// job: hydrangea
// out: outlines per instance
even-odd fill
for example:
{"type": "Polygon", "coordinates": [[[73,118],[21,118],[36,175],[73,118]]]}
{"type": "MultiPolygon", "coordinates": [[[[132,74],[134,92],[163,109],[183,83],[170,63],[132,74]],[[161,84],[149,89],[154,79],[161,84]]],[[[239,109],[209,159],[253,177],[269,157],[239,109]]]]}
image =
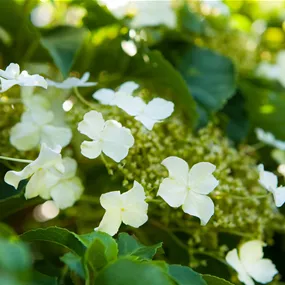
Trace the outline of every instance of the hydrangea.
{"type": "Polygon", "coordinates": [[[106,155],[114,160],[114,161],[119,162],[127,156],[130,147],[134,146],[134,139],[132,135],[130,130],[122,126],[118,121],[112,120],[105,121],[101,113],[94,111],[90,111],[84,115],[83,121],[78,124],[78,131],[92,139],[92,141],[84,141],[81,145],[81,151],[83,155],[91,159],[97,158],[102,152],[106,155]]]}
{"type": "Polygon", "coordinates": [[[57,82],[47,79],[49,86],[55,87],[61,89],[70,89],[76,87],[88,87],[97,85],[97,83],[95,82],[87,82],[90,76],[90,74],[91,73],[88,72],[84,73],[81,79],[74,77],[70,77],[68,78],[62,82],[57,82]]]}
{"type": "Polygon", "coordinates": [[[269,132],[265,132],[264,130],[260,128],[256,128],[256,134],[259,141],[264,142],[264,143],[272,146],[281,150],[285,150],[285,142],[278,140],[277,140],[273,134],[269,132]]]}
{"type": "Polygon", "coordinates": [[[273,277],[278,273],[275,266],[270,259],[263,259],[263,250],[264,242],[257,240],[253,240],[243,244],[240,248],[238,253],[237,249],[234,249],[229,252],[226,257],[226,261],[238,272],[238,276],[239,280],[247,285],[254,285],[253,279],[258,282],[264,284],[272,281],[273,277]]]}
{"type": "Polygon", "coordinates": [[[58,126],[54,125],[54,114],[50,109],[50,105],[49,101],[45,97],[39,96],[33,96],[33,97],[25,101],[27,109],[22,115],[21,122],[16,124],[11,130],[10,140],[11,144],[19,150],[25,151],[30,150],[34,148],[43,143],[52,148],[56,147],[58,145],[64,147],[69,144],[72,137],[72,133],[70,128],[66,127],[58,126]]]}
{"type": "Polygon", "coordinates": [[[216,166],[207,162],[201,162],[196,164],[189,170],[188,164],[183,159],[176,157],[169,157],[162,161],[162,163],[169,171],[169,177],[164,179],[159,188],[157,195],[162,197],[171,207],[178,207],[182,206],[184,212],[197,217],[201,220],[201,225],[206,225],[211,217],[214,213],[214,204],[210,197],[206,196],[216,188],[219,182],[212,174],[215,170],[216,166]]]}
{"type": "Polygon", "coordinates": [[[117,91],[114,91],[111,89],[104,88],[100,89],[93,94],[93,98],[99,101],[101,104],[106,105],[114,106],[117,105],[116,100],[117,96],[124,95],[131,95],[137,88],[138,90],[139,85],[134,82],[130,81],[128,82],[126,82],[119,87],[117,91]]]}
{"type": "Polygon", "coordinates": [[[60,147],[54,150],[48,147],[44,144],[42,144],[40,152],[38,158],[25,167],[22,171],[8,171],[4,178],[5,182],[10,185],[15,187],[17,189],[19,184],[21,180],[29,179],[25,189],[25,195],[26,199],[30,199],[39,196],[45,199],[50,199],[50,188],[55,185],[59,181],[61,176],[65,171],[62,159],[60,152],[60,147]]]}
{"type": "Polygon", "coordinates": [[[281,207],[284,204],[285,200],[285,187],[281,187],[283,186],[278,187],[278,179],[277,177],[274,173],[267,171],[264,170],[264,166],[262,164],[258,166],[259,174],[259,183],[266,189],[273,194],[274,200],[277,207],[281,207]]]}
{"type": "Polygon", "coordinates": [[[102,220],[99,225],[95,230],[105,232],[112,236],[117,233],[122,222],[127,225],[137,228],[144,224],[148,219],[147,213],[148,205],[145,201],[146,197],[145,194],[144,189],[141,184],[135,181],[132,189],[122,194],[118,191],[115,191],[104,194],[102,194],[100,198],[100,202],[102,206],[106,211],[104,215],[102,220]]]}
{"type": "Polygon", "coordinates": [[[28,71],[23,70],[25,71],[20,72],[20,68],[18,64],[12,63],[4,70],[0,70],[0,80],[1,86],[0,93],[2,93],[6,91],[15,85],[26,86],[37,86],[42,87],[46,89],[48,85],[46,80],[41,76],[37,74],[33,75],[29,75],[28,71]]]}

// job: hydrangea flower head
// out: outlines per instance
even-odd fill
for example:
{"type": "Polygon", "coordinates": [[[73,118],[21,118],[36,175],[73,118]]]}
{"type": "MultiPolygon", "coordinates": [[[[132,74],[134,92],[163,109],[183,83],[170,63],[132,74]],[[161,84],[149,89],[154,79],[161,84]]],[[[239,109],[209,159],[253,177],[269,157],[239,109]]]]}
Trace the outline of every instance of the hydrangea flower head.
{"type": "Polygon", "coordinates": [[[99,225],[95,230],[105,232],[112,236],[117,233],[122,222],[127,225],[137,228],[144,224],[148,219],[147,213],[148,205],[145,201],[145,193],[143,188],[141,184],[135,181],[132,189],[122,194],[118,191],[115,191],[104,194],[102,194],[100,198],[100,202],[102,206],[106,211],[104,215],[102,220],[99,225]]]}
{"type": "Polygon", "coordinates": [[[201,162],[196,164],[189,170],[188,164],[183,159],[176,157],[168,157],[161,162],[169,170],[169,177],[164,179],[160,185],[157,195],[162,197],[165,201],[168,204],[172,207],[178,207],[182,206],[183,211],[188,214],[198,217],[201,221],[201,225],[206,225],[211,217],[214,213],[214,204],[210,197],[206,196],[218,186],[219,182],[212,174],[215,170],[216,166],[208,162],[201,162]]]}
{"type": "Polygon", "coordinates": [[[238,251],[237,249],[234,249],[229,252],[226,257],[226,261],[237,271],[239,280],[247,285],[255,285],[253,279],[258,282],[263,284],[271,282],[273,278],[278,272],[275,266],[270,259],[263,259],[263,250],[264,242],[257,240],[253,240],[243,244],[238,251]]]}
{"type": "Polygon", "coordinates": [[[47,79],[49,86],[52,86],[61,89],[70,89],[74,87],[88,87],[97,85],[97,83],[95,82],[87,82],[90,76],[90,74],[91,73],[87,72],[85,73],[84,73],[81,79],[74,77],[70,77],[65,80],[62,82],[55,82],[51,80],[47,79]]]}
{"type": "Polygon", "coordinates": [[[81,153],[86,157],[93,159],[98,157],[102,152],[106,155],[114,160],[114,161],[119,162],[127,156],[130,147],[132,147],[134,143],[134,139],[132,135],[130,130],[124,127],[118,122],[114,120],[104,121],[102,114],[96,111],[90,111],[84,115],[83,121],[78,124],[78,131],[92,139],[92,141],[84,141],[81,145],[81,153]]]}
{"type": "Polygon", "coordinates": [[[0,80],[1,86],[0,93],[2,93],[6,91],[15,85],[26,86],[35,86],[42,87],[46,89],[47,89],[48,85],[46,80],[41,76],[37,74],[33,75],[29,75],[28,71],[24,71],[20,72],[20,68],[18,64],[12,63],[4,70],[0,70],[0,80]]]}

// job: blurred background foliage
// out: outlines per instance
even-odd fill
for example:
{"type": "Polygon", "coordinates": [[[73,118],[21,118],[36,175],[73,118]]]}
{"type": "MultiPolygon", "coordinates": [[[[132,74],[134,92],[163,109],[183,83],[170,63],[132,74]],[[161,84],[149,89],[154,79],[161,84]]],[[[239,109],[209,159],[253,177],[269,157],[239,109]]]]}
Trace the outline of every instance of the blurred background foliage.
{"type": "MultiPolygon", "coordinates": [[[[230,147],[243,148],[245,144],[258,144],[254,131],[258,126],[274,134],[279,140],[285,140],[284,118],[285,100],[285,89],[278,80],[258,75],[257,70],[261,62],[275,63],[277,54],[285,48],[285,0],[229,0],[173,1],[175,16],[175,25],[160,21],[153,23],[150,14],[139,23],[135,20],[138,15],[131,9],[125,14],[119,14],[120,1],[72,0],[68,1],[0,0],[0,68],[4,69],[11,62],[18,63],[30,72],[39,73],[60,81],[69,76],[78,76],[89,70],[91,79],[98,82],[97,89],[104,87],[115,88],[125,81],[134,81],[140,84],[147,90],[145,96],[157,96],[172,100],[182,110],[181,114],[189,132],[197,133],[211,121],[230,139],[230,147]]],[[[36,216],[38,207],[43,207],[41,199],[25,200],[22,195],[24,184],[16,191],[2,182],[0,186],[0,218],[14,230],[9,229],[4,225],[0,227],[1,237],[16,237],[10,230],[20,234],[30,229],[55,225],[67,228],[78,233],[88,233],[100,219],[104,210],[94,210],[98,203],[95,196],[93,201],[83,199],[74,206],[60,213],[56,219],[42,219],[36,216]]],[[[0,284],[18,284],[17,280],[24,280],[28,271],[32,274],[31,257],[24,243],[10,244],[6,239],[0,240],[0,269],[9,268],[0,277],[0,284]],[[9,256],[10,252],[15,252],[17,264],[8,264],[9,260],[2,260],[2,256],[9,256]]],[[[165,257],[168,262],[189,264],[189,256],[171,233],[154,222],[136,233],[147,244],[163,241],[165,246],[165,257]]],[[[110,178],[108,171],[103,164],[80,159],[80,171],[86,187],[86,195],[95,191],[98,195],[121,185],[121,177],[110,178]]],[[[48,281],[34,284],[52,284],[62,273],[58,268],[64,266],[57,258],[65,252],[56,245],[38,242],[32,250],[40,254],[36,258],[37,278],[52,276],[48,281]]],[[[3,93],[0,97],[0,153],[11,157],[36,156],[34,152],[22,153],[12,149],[8,144],[10,128],[17,122],[22,107],[18,105],[6,105],[7,96],[3,93]]],[[[274,170],[279,169],[280,181],[284,182],[285,151],[265,147],[254,152],[254,159],[265,163],[268,169],[274,170]]],[[[285,251],[285,241],[284,229],[270,237],[276,244],[268,249],[268,254],[276,262],[281,275],[285,276],[283,262],[285,251]]],[[[231,274],[210,256],[206,267],[199,270],[229,279],[231,274]]],[[[2,177],[12,165],[3,163],[0,168],[2,177]]],[[[81,117],[85,107],[72,113],[72,121],[77,116],[81,117]]],[[[91,90],[85,89],[81,92],[85,98],[91,99],[91,90]]],[[[17,98],[18,94],[12,90],[8,98],[17,98]]],[[[231,245],[231,237],[225,234],[221,239],[228,239],[231,245]]],[[[184,233],[178,233],[180,238],[184,240],[184,233]]],[[[232,245],[237,241],[234,236],[232,245]]],[[[283,284],[277,281],[272,284],[283,284]]],[[[130,231],[127,226],[123,230],[130,231]]]]}

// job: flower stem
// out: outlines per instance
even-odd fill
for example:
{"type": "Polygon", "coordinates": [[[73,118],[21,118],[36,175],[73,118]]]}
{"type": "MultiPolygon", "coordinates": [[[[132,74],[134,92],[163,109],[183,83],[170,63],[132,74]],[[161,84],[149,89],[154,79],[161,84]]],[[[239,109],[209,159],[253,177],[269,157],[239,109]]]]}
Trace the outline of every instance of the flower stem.
{"type": "Polygon", "coordinates": [[[93,109],[97,107],[96,105],[89,102],[82,96],[78,90],[77,86],[76,88],[75,86],[73,89],[76,96],[80,102],[84,104],[93,109]]]}
{"type": "Polygon", "coordinates": [[[23,163],[27,163],[28,164],[33,162],[33,160],[27,160],[23,159],[13,158],[2,156],[0,156],[0,159],[11,161],[23,163]]]}

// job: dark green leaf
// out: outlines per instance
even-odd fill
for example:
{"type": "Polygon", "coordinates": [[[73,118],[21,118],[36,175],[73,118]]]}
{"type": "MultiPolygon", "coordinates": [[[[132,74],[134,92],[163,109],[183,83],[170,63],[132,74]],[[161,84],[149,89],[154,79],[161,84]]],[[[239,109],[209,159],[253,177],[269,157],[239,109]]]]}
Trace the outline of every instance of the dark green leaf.
{"type": "Polygon", "coordinates": [[[179,70],[186,81],[191,92],[196,101],[201,108],[206,110],[210,114],[219,110],[224,106],[228,99],[234,95],[236,87],[234,66],[231,60],[210,50],[193,46],[182,57],[179,66],[179,70]]]}
{"type": "Polygon", "coordinates": [[[99,273],[95,281],[97,285],[135,285],[133,284],[140,285],[150,284],[153,285],[173,285],[175,284],[170,278],[167,273],[167,266],[162,262],[157,262],[149,261],[147,262],[139,261],[134,257],[125,257],[119,259],[107,266],[102,270],[99,273]]]}
{"type": "Polygon", "coordinates": [[[16,236],[16,234],[14,230],[7,225],[3,223],[0,223],[0,236],[1,238],[5,238],[8,239],[8,238],[16,236]]]}
{"type": "Polygon", "coordinates": [[[228,281],[225,280],[221,278],[209,275],[203,275],[203,279],[207,282],[208,285],[234,285],[228,281]]]}
{"type": "Polygon", "coordinates": [[[169,265],[169,275],[176,281],[178,285],[207,285],[207,283],[205,282],[200,274],[192,270],[190,267],[178,265],[169,265]]]}
{"type": "Polygon", "coordinates": [[[84,270],[83,267],[82,262],[82,258],[77,255],[70,252],[68,252],[63,256],[59,259],[63,262],[68,266],[71,271],[73,271],[83,279],[85,278],[84,270]]]}
{"type": "Polygon", "coordinates": [[[56,285],[58,284],[57,279],[56,277],[52,277],[41,273],[37,271],[34,271],[32,277],[32,285],[56,285]]]}
{"type": "Polygon", "coordinates": [[[143,259],[152,259],[156,253],[158,249],[162,247],[162,243],[159,243],[151,246],[147,246],[143,245],[133,237],[129,235],[126,233],[120,233],[117,241],[119,249],[119,256],[122,256],[131,255],[139,257],[143,259]]]}
{"type": "Polygon", "coordinates": [[[83,241],[81,241],[79,236],[74,233],[67,230],[67,229],[56,227],[51,227],[47,228],[40,228],[36,229],[26,232],[19,237],[24,241],[30,242],[39,241],[43,241],[55,243],[67,248],[80,256],[82,256],[84,253],[86,249],[85,245],[84,245],[83,241]]]}
{"type": "Polygon", "coordinates": [[[70,70],[74,62],[76,56],[79,50],[82,45],[84,40],[87,33],[85,29],[81,28],[82,29],[71,27],[58,27],[47,34],[41,38],[41,43],[49,52],[55,63],[65,78],[67,77],[70,70]]]}

